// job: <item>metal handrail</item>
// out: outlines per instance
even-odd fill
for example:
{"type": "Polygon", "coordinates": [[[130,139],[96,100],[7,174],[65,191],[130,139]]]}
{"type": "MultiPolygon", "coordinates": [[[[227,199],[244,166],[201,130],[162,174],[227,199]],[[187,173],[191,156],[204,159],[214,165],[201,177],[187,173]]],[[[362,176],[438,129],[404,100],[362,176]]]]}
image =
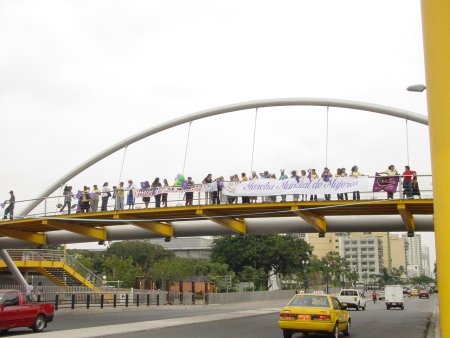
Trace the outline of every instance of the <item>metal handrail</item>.
{"type": "MultiPolygon", "coordinates": [[[[65,197],[62,195],[53,195],[55,196],[44,197],[33,199],[19,200],[15,202],[16,206],[15,209],[19,209],[21,205],[32,201],[41,200],[41,204],[25,217],[55,216],[67,213],[67,207],[62,213],[57,206],[59,200],[65,197]]],[[[421,198],[433,198],[432,179],[432,175],[417,175],[420,188],[421,198]]],[[[386,193],[382,191],[380,192],[369,191],[360,191],[361,200],[370,200],[385,199],[386,193]]],[[[184,205],[183,194],[168,194],[168,206],[173,207],[184,205]]],[[[194,205],[202,205],[209,204],[204,193],[199,193],[194,196],[194,205]]],[[[405,199],[402,192],[402,175],[397,175],[400,179],[398,186],[398,189],[393,198],[399,200],[405,199]]],[[[145,208],[145,204],[136,198],[135,209],[145,208]]],[[[114,199],[109,198],[108,210],[114,210],[114,199]]],[[[150,207],[155,207],[155,201],[152,197],[149,206],[150,207]]],[[[375,179],[375,176],[365,175],[370,179],[375,179]]],[[[351,193],[347,193],[350,200],[351,198],[351,193]]],[[[293,195],[288,195],[288,199],[293,195]]],[[[336,196],[332,193],[332,197],[336,196]]],[[[227,203],[227,201],[223,201],[223,203],[227,203]]],[[[74,215],[76,210],[73,210],[74,215]]]]}
{"type": "Polygon", "coordinates": [[[77,260],[77,257],[72,255],[67,254],[64,250],[33,249],[11,249],[6,250],[13,260],[34,261],[53,261],[64,262],[96,287],[100,288],[103,284],[103,280],[99,277],[77,260]]]}

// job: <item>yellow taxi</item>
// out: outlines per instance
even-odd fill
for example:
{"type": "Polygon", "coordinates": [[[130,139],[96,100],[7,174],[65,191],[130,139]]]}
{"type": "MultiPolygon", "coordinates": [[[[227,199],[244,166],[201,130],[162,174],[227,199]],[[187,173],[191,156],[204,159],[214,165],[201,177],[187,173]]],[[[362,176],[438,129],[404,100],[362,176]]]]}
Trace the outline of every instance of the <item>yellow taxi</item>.
{"type": "Polygon", "coordinates": [[[346,309],[346,304],[341,304],[335,296],[324,294],[296,294],[287,305],[280,310],[280,315],[278,323],[279,328],[283,330],[283,338],[291,338],[294,333],[301,332],[305,334],[310,333],[328,333],[330,337],[339,337],[339,332],[343,332],[345,336],[350,336],[351,320],[350,316],[346,309]]]}
{"type": "Polygon", "coordinates": [[[409,296],[411,297],[412,296],[419,296],[419,290],[414,288],[415,289],[411,289],[410,292],[409,296]]]}

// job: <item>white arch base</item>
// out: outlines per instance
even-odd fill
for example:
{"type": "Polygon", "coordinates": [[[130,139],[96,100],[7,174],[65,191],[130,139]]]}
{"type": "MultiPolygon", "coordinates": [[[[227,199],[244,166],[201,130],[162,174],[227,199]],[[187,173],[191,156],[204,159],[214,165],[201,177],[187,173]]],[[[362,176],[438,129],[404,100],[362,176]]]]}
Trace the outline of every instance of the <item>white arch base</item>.
{"type": "MultiPolygon", "coordinates": [[[[407,232],[402,218],[398,215],[380,216],[326,216],[327,232],[388,232],[407,232]]],[[[254,235],[281,233],[317,233],[316,229],[298,217],[286,217],[282,218],[256,218],[246,219],[247,229],[247,234],[254,235]]],[[[193,221],[173,222],[174,232],[174,237],[215,236],[237,234],[230,230],[211,221],[193,221]]],[[[106,228],[107,236],[107,241],[159,238],[163,236],[129,225],[119,225],[106,228]]],[[[97,240],[66,231],[47,232],[47,244],[53,245],[64,244],[97,242],[97,240]]],[[[434,231],[432,215],[414,215],[416,231],[434,231]]],[[[6,249],[21,248],[32,248],[37,246],[21,240],[5,237],[0,239],[0,248],[6,249]]]]}

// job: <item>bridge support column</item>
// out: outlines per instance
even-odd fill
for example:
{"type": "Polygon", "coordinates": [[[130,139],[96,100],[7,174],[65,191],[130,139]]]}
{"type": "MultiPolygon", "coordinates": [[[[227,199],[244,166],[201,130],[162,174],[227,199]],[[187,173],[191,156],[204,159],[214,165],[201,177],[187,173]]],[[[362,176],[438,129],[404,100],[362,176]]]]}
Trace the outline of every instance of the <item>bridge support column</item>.
{"type": "Polygon", "coordinates": [[[4,249],[0,249],[0,255],[6,264],[9,270],[12,274],[16,281],[19,285],[22,285],[27,287],[27,293],[32,291],[32,285],[30,289],[30,286],[17,267],[14,263],[7,251],[4,249]]]}
{"type": "MultiPolygon", "coordinates": [[[[437,271],[439,294],[440,317],[446,319],[450,317],[450,262],[447,258],[448,243],[450,243],[450,196],[448,192],[448,169],[450,165],[450,135],[448,131],[450,127],[450,97],[449,93],[450,83],[450,2],[446,0],[422,0],[422,17],[427,94],[431,153],[434,194],[434,224],[437,260],[437,271]]],[[[450,338],[450,320],[440,320],[442,338],[450,338]]]]}

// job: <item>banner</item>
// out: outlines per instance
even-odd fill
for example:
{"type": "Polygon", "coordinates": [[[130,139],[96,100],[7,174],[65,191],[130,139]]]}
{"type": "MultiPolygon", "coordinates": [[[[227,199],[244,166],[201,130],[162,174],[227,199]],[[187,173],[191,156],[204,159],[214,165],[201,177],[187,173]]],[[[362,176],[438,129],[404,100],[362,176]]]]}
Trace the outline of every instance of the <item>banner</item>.
{"type": "Polygon", "coordinates": [[[385,191],[386,192],[395,193],[397,190],[399,181],[399,177],[397,176],[382,176],[377,173],[376,172],[373,187],[373,192],[385,191]]]}
{"type": "Polygon", "coordinates": [[[284,180],[270,179],[259,179],[242,182],[224,182],[222,193],[229,196],[262,196],[281,195],[304,194],[314,195],[321,194],[329,194],[346,193],[356,191],[367,191],[367,187],[368,177],[364,176],[356,177],[333,177],[326,180],[320,179],[299,178],[298,181],[294,178],[284,180]]]}
{"type": "Polygon", "coordinates": [[[183,194],[187,192],[195,192],[193,193],[205,192],[218,191],[217,182],[206,184],[200,184],[194,185],[188,188],[184,188],[180,186],[171,186],[154,188],[144,189],[137,189],[134,194],[135,198],[146,197],[152,197],[156,195],[165,194],[170,194],[174,193],[183,194]]]}

